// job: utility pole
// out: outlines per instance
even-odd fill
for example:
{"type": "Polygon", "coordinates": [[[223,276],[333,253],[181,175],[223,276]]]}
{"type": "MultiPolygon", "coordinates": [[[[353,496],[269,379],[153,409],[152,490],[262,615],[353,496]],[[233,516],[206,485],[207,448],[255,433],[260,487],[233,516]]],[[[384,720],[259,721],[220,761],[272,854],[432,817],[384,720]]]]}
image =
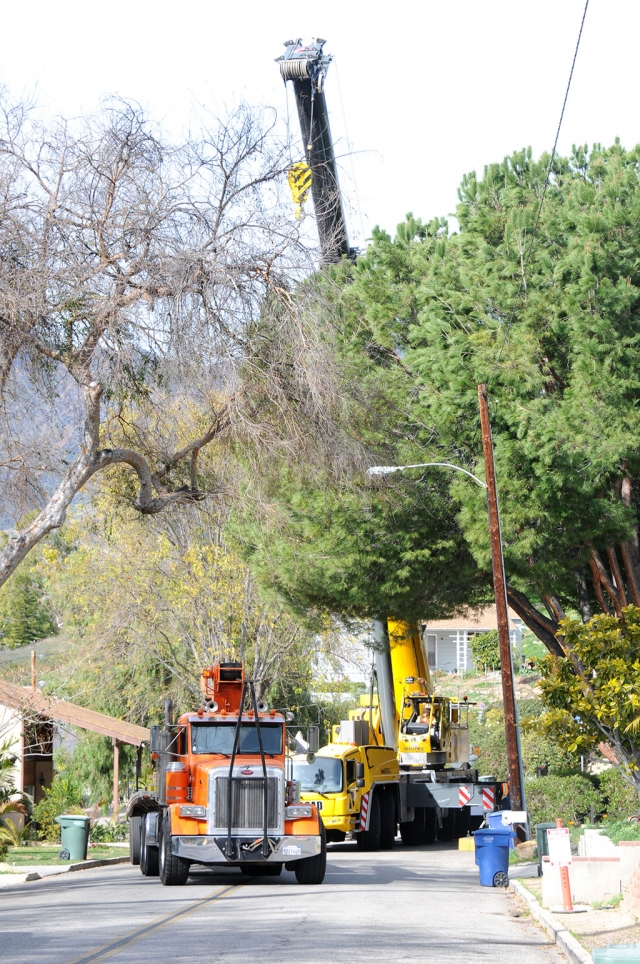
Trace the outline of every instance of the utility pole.
{"type": "Polygon", "coordinates": [[[510,789],[511,809],[522,811],[526,809],[518,719],[508,621],[508,609],[498,501],[486,386],[478,385],[478,392],[484,459],[491,544],[493,579],[497,616],[503,698],[504,703],[507,755],[510,789]]]}

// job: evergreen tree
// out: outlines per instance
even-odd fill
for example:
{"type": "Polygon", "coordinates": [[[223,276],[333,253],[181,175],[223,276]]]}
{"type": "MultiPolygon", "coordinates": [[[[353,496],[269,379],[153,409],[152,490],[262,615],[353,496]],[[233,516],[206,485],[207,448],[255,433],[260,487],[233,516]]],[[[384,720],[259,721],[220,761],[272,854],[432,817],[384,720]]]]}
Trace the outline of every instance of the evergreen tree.
{"type": "Polygon", "coordinates": [[[48,604],[44,599],[41,583],[29,567],[15,573],[11,579],[0,590],[0,641],[7,647],[11,649],[27,645],[35,641],[56,633],[57,629],[48,604]]]}

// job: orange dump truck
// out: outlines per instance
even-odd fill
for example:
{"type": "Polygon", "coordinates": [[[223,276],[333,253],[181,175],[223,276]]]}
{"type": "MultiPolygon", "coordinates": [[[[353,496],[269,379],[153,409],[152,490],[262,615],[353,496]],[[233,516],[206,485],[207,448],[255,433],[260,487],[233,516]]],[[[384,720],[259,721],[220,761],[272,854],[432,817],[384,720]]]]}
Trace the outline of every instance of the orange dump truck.
{"type": "MultiPolygon", "coordinates": [[[[287,772],[285,717],[257,699],[253,682],[244,679],[243,663],[218,663],[202,671],[203,706],[173,722],[170,700],[166,705],[165,727],[151,727],[151,752],[156,768],[156,791],[136,793],[128,807],[131,858],[145,876],[159,876],[164,886],[185,884],[191,864],[236,866],[243,873],[258,876],[278,876],[284,867],[293,871],[299,884],[321,884],[324,878],[326,865],[325,832],[315,805],[300,802],[298,785],[287,772]]],[[[317,748],[317,729],[310,733],[310,753],[317,748]]]]}

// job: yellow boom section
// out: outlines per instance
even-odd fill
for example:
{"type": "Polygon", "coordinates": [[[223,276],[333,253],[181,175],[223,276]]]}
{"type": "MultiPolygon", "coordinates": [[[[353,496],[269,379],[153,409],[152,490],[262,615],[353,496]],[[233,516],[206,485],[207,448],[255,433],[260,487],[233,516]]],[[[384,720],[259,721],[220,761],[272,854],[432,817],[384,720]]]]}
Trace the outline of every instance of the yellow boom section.
{"type": "Polygon", "coordinates": [[[433,687],[427,662],[424,657],[422,642],[417,624],[398,620],[388,619],[388,627],[393,684],[397,712],[399,720],[410,714],[410,709],[403,706],[404,694],[408,690],[412,692],[421,691],[428,695],[433,695],[433,687]],[[411,684],[406,683],[407,678],[412,678],[415,682],[411,684]]]}

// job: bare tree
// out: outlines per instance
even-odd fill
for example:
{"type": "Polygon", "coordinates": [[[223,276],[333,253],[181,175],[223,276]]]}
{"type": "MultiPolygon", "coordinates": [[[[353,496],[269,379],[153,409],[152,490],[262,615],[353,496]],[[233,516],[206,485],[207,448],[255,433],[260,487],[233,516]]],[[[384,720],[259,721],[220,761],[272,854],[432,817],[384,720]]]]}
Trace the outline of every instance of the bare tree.
{"type": "Polygon", "coordinates": [[[3,518],[17,520],[27,510],[37,510],[27,525],[12,530],[0,556],[0,586],[44,535],[62,524],[71,501],[95,474],[111,466],[125,466],[137,482],[132,503],[140,513],[154,514],[168,506],[201,500],[196,464],[200,450],[228,430],[239,399],[238,367],[267,295],[285,291],[281,278],[294,276],[307,258],[294,222],[279,196],[285,159],[268,114],[243,107],[178,145],[165,143],[137,105],[110,102],[99,115],[71,124],[61,120],[46,124],[24,106],[12,106],[6,95],[0,103],[0,472],[3,518]],[[175,414],[177,395],[199,415],[182,426],[163,414],[163,399],[175,414]]]}

